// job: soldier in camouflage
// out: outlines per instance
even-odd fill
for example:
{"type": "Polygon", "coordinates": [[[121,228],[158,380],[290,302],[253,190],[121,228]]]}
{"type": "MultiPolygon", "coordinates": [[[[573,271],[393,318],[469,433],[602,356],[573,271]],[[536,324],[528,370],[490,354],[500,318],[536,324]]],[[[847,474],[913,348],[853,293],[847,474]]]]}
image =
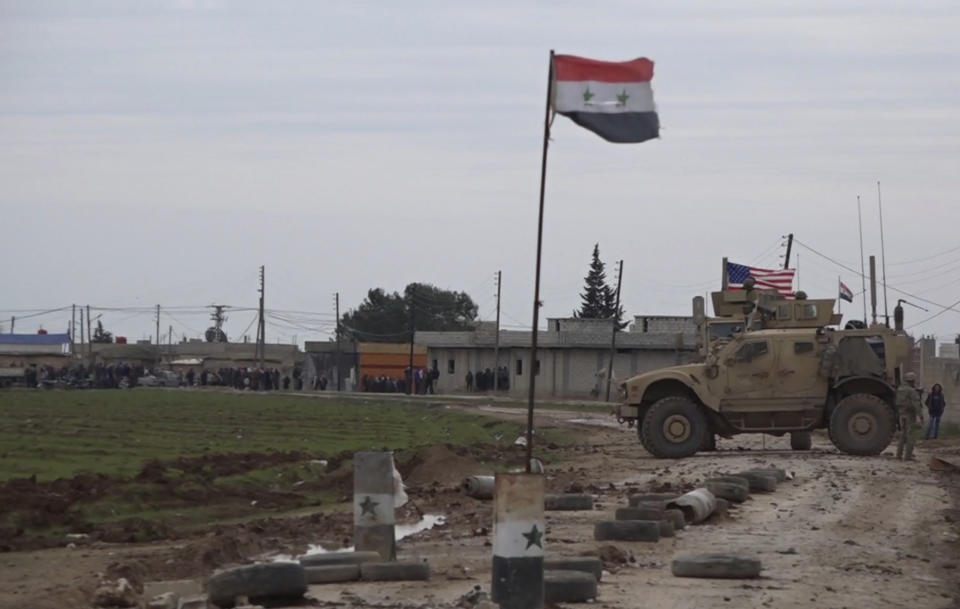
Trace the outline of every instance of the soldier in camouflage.
{"type": "Polygon", "coordinates": [[[915,433],[919,425],[923,425],[922,403],[916,387],[916,378],[914,372],[907,372],[903,377],[903,382],[898,386],[896,396],[896,406],[899,414],[900,424],[900,436],[897,448],[897,459],[912,460],[915,441],[915,433]]]}

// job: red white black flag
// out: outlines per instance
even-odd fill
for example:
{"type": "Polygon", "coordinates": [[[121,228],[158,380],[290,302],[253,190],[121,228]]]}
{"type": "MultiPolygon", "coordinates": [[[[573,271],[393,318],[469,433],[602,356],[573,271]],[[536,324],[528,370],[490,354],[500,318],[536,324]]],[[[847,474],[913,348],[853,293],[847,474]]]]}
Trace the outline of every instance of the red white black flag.
{"type": "Polygon", "coordinates": [[[609,62],[568,55],[555,55],[553,69],[553,94],[551,102],[555,112],[568,117],[576,123],[592,131],[608,141],[619,143],[638,143],[659,137],[659,121],[654,102],[651,84],[654,63],[645,57],[623,62],[609,62]]]}
{"type": "Polygon", "coordinates": [[[854,298],[854,295],[852,291],[846,284],[839,280],[839,296],[841,299],[852,303],[854,298]]]}

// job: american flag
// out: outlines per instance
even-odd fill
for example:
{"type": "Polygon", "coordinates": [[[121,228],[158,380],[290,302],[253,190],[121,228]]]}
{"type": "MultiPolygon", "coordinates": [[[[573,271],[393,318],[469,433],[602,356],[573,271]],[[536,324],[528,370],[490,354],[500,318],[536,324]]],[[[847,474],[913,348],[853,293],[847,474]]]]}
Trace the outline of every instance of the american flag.
{"type": "Polygon", "coordinates": [[[727,266],[728,284],[729,289],[743,289],[743,282],[750,276],[755,280],[755,289],[772,289],[785,296],[792,297],[793,293],[792,282],[796,270],[792,269],[769,270],[728,262],[727,266]]]}

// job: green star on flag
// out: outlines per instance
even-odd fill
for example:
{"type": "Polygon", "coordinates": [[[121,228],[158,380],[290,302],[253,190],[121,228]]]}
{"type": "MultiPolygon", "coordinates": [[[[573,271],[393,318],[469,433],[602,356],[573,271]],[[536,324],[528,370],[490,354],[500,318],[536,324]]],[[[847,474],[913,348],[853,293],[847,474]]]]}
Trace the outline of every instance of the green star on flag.
{"type": "Polygon", "coordinates": [[[375,508],[379,503],[372,501],[371,496],[366,496],[363,502],[360,503],[361,511],[361,516],[368,514],[375,516],[375,508]]]}
{"type": "Polygon", "coordinates": [[[534,523],[532,530],[528,533],[522,533],[523,537],[528,541],[525,549],[529,549],[535,545],[542,549],[543,549],[542,540],[543,532],[538,530],[537,525],[534,523]]]}
{"type": "Polygon", "coordinates": [[[584,92],[583,95],[583,100],[585,105],[590,104],[592,99],[595,95],[594,93],[590,91],[589,86],[588,86],[584,92]]]}
{"type": "Polygon", "coordinates": [[[618,106],[625,106],[629,97],[631,97],[627,93],[625,88],[621,93],[617,94],[618,106]]]}

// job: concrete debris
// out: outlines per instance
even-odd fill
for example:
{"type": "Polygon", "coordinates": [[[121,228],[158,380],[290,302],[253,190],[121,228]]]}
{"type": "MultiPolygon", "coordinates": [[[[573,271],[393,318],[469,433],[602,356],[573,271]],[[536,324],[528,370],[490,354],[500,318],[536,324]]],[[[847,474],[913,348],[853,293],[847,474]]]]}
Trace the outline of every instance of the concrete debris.
{"type": "Polygon", "coordinates": [[[179,605],[179,596],[172,592],[166,592],[152,598],[147,605],[147,609],[178,609],[179,605]]]}
{"type": "Polygon", "coordinates": [[[140,605],[140,596],[126,578],[120,578],[114,582],[109,582],[105,583],[96,589],[94,597],[94,605],[98,607],[117,607],[121,608],[136,607],[140,605]]]}

